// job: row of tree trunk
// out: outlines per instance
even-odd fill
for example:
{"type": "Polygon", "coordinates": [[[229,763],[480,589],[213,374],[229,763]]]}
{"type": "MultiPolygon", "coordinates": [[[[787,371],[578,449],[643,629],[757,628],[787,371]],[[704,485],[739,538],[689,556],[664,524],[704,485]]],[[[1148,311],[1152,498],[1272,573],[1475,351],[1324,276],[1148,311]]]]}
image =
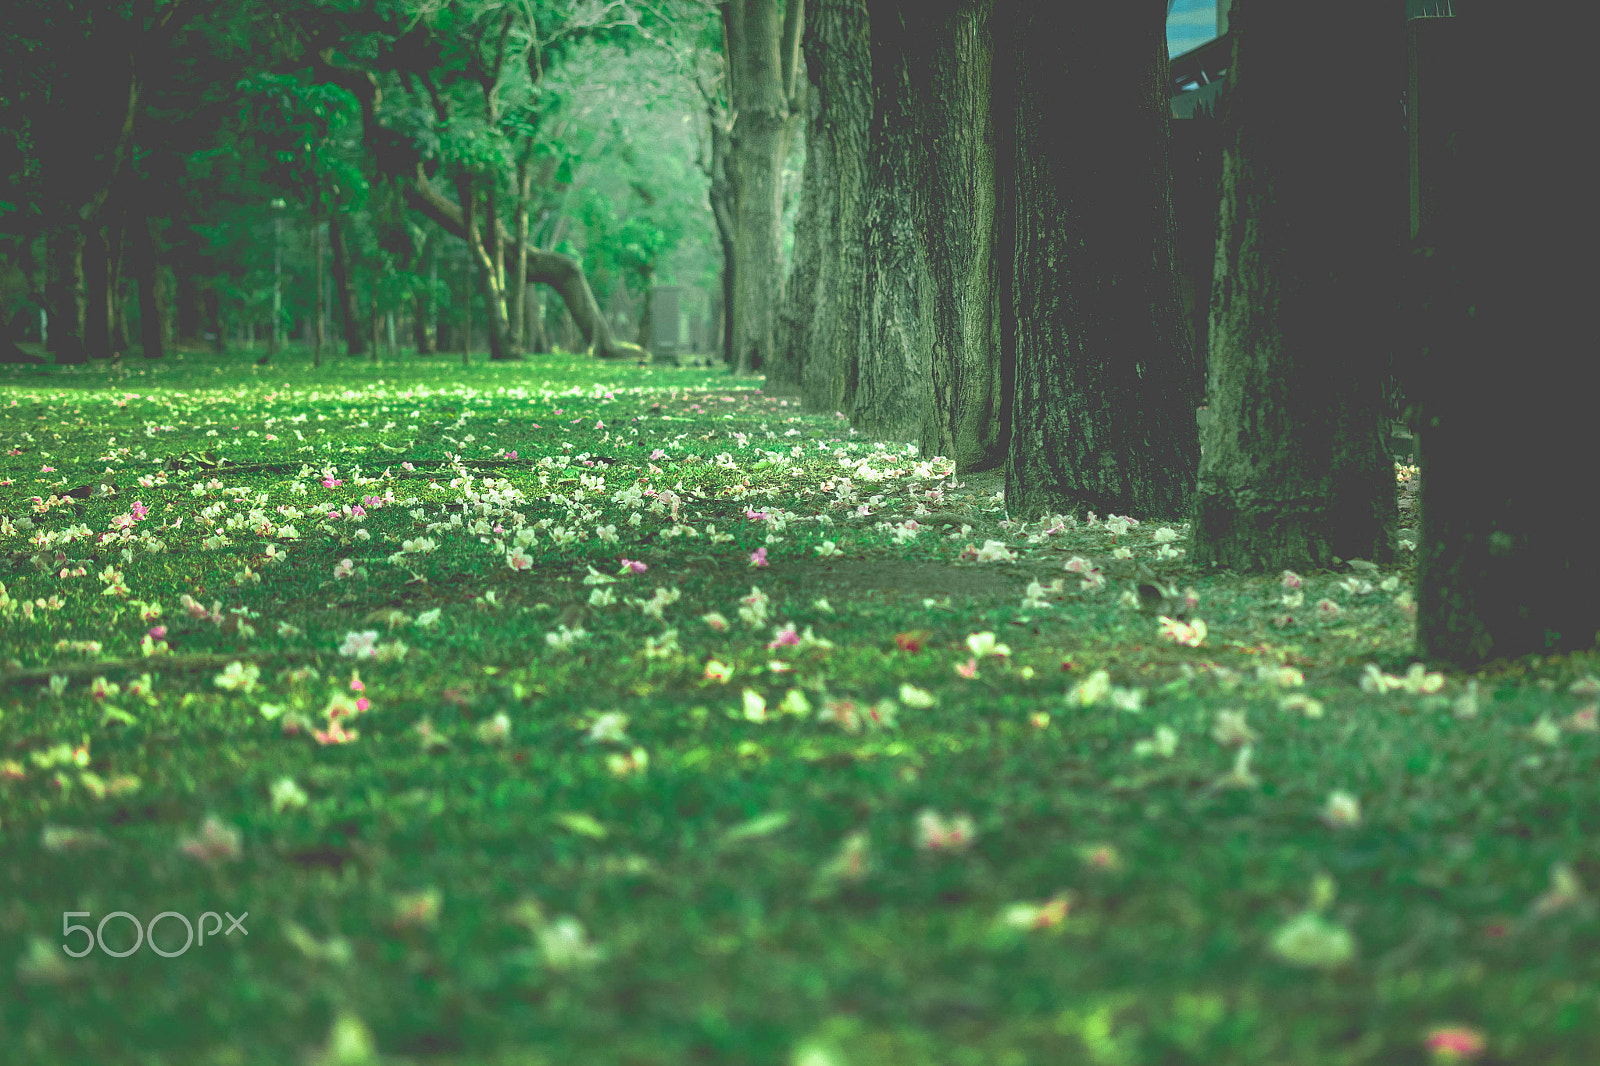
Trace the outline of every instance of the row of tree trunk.
{"type": "Polygon", "coordinates": [[[1419,651],[1460,665],[1550,649],[1593,647],[1600,615],[1600,564],[1574,540],[1582,491],[1559,473],[1591,440],[1571,360],[1597,351],[1594,323],[1563,245],[1592,230],[1593,198],[1577,187],[1581,56],[1525,19],[1511,26],[1472,8],[1457,16],[1460,82],[1436,88],[1452,123],[1430,177],[1430,227],[1412,247],[1428,308],[1400,290],[1405,246],[1403,129],[1408,33],[1402,4],[1366,5],[1330,19],[1302,6],[1235,0],[1206,337],[1185,309],[1174,220],[1170,101],[1162,10],[1153,4],[1049,5],[967,0],[812,0],[805,37],[807,156],[793,265],[771,347],[749,305],[746,257],[737,257],[734,324],[740,351],[767,351],[768,389],[801,394],[809,408],[846,413],[857,428],[954,458],[960,471],[1005,465],[1008,510],[1019,518],[1085,510],[1192,521],[1191,562],[1254,571],[1335,567],[1344,559],[1390,560],[1396,555],[1394,471],[1383,450],[1385,378],[1397,361],[1414,368],[1406,390],[1420,403],[1423,521],[1419,574],[1419,651]],[[1211,408],[1202,452],[1194,418],[1200,402],[1211,408]],[[1518,77],[1485,75],[1511,61],[1518,77]]]}

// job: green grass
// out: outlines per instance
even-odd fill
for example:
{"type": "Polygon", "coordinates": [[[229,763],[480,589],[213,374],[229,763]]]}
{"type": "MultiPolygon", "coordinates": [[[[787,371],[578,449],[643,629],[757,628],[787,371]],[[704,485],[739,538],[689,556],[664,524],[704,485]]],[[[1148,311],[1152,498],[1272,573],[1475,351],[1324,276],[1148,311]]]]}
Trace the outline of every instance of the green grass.
{"type": "MultiPolygon", "coordinates": [[[[0,1057],[9,1062],[247,1063],[1206,1064],[1426,1063],[1432,1027],[1467,1025],[1487,1042],[1480,1063],[1600,1062],[1600,933],[1585,885],[1600,881],[1591,658],[1554,659],[1384,688],[1367,668],[1402,679],[1411,661],[1410,569],[1307,574],[1296,608],[1279,579],[1186,572],[1181,522],[1006,524],[995,475],[963,477],[709,370],[604,365],[565,355],[463,369],[455,357],[374,364],[287,353],[265,368],[242,356],[183,354],[157,365],[0,369],[0,604],[0,1057]],[[249,915],[244,928],[176,956],[63,953],[63,913],[92,926],[110,912],[249,915]],[[1177,644],[1132,593],[1139,578],[1169,584],[1167,611],[1193,592],[1204,643],[1177,644]],[[971,820],[970,839],[923,847],[922,811],[971,820]],[[1336,829],[1321,816],[1336,789],[1359,799],[1360,821],[1336,829]],[[371,701],[339,722],[355,737],[326,745],[329,711],[371,701]],[[382,655],[341,655],[348,634],[366,631],[382,655]],[[523,570],[507,563],[517,529],[533,530],[523,570]],[[987,632],[1010,653],[975,656],[967,638],[987,632]],[[1104,588],[1084,590],[1073,558],[1100,567],[1104,588]],[[759,625],[740,616],[756,586],[766,599],[759,625]]],[[[181,922],[164,919],[156,940],[168,952],[183,944],[181,922]]],[[[132,946],[130,923],[107,922],[106,947],[132,946]]]]}

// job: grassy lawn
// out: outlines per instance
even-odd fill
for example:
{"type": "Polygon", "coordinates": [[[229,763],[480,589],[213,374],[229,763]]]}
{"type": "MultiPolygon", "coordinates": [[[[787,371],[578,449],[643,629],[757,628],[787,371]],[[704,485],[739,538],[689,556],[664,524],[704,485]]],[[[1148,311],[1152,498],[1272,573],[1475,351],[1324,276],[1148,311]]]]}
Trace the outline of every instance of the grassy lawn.
{"type": "Polygon", "coordinates": [[[292,353],[259,368],[245,355],[180,354],[159,365],[0,369],[0,1060],[19,1063],[1016,1064],[1430,1063],[1584,1063],[1600,1061],[1600,929],[1587,885],[1600,883],[1595,658],[1528,661],[1470,678],[1411,670],[1412,572],[1353,563],[1337,572],[1247,578],[1187,571],[1181,515],[1006,522],[998,475],[963,476],[711,370],[604,365],[567,355],[462,369],[458,356],[377,364],[292,353]]]}

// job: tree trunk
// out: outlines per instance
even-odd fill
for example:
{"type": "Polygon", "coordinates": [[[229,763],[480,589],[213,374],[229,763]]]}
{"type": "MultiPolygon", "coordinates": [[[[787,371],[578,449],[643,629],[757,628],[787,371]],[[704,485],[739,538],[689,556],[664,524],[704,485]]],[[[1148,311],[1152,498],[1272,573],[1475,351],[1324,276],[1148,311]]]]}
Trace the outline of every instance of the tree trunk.
{"type": "Polygon", "coordinates": [[[530,301],[527,246],[529,235],[529,221],[528,210],[532,194],[531,140],[530,147],[521,154],[516,162],[516,181],[517,197],[514,209],[512,246],[514,250],[515,260],[511,286],[511,304],[508,315],[512,330],[511,339],[513,350],[519,352],[530,350],[531,334],[527,327],[530,319],[527,309],[530,301]]]}
{"type": "Polygon", "coordinates": [[[912,56],[913,98],[922,132],[916,211],[921,246],[931,281],[927,312],[932,324],[929,355],[931,408],[922,428],[921,450],[925,456],[942,455],[953,460],[959,473],[1003,466],[1009,430],[1000,352],[1000,314],[996,251],[995,156],[992,124],[993,0],[946,0],[923,13],[924,22],[934,22],[933,46],[912,56]]]}
{"type": "Polygon", "coordinates": [[[484,199],[486,211],[481,230],[477,220],[478,199],[473,177],[463,172],[457,179],[458,194],[464,207],[464,234],[486,310],[485,326],[491,360],[504,360],[510,357],[503,290],[499,282],[504,263],[496,264],[493,252],[500,244],[498,237],[498,221],[493,213],[494,203],[491,179],[484,199]],[[486,239],[485,234],[494,235],[486,239]]]}
{"type": "Polygon", "coordinates": [[[1429,270],[1421,279],[1430,299],[1416,386],[1421,410],[1421,531],[1418,552],[1418,654],[1469,670],[1494,659],[1594,648],[1600,626],[1600,564],[1583,530],[1593,524],[1593,479],[1587,470],[1595,423],[1592,387],[1582,385],[1600,343],[1595,323],[1588,245],[1597,223],[1587,138],[1572,135],[1589,124],[1584,35],[1555,33],[1538,20],[1506,20],[1477,8],[1441,25],[1410,27],[1432,32],[1418,59],[1444,59],[1419,70],[1421,130],[1430,151],[1418,159],[1422,209],[1415,258],[1429,270]],[[1503,57],[1495,78],[1482,78],[1485,56],[1503,57]]]}
{"type": "Polygon", "coordinates": [[[853,240],[864,248],[860,273],[847,272],[841,283],[857,287],[860,312],[853,324],[854,380],[845,382],[846,411],[853,425],[872,436],[898,441],[920,441],[930,409],[930,357],[934,324],[929,315],[933,283],[921,245],[916,206],[919,160],[925,155],[921,119],[911,95],[910,53],[927,42],[920,28],[921,10],[903,11],[901,0],[874,0],[866,5],[870,18],[872,117],[867,139],[862,228],[853,240]]]}
{"type": "Polygon", "coordinates": [[[144,357],[151,360],[164,357],[164,322],[166,313],[163,275],[156,252],[152,218],[146,214],[135,214],[130,232],[131,250],[139,299],[141,343],[144,357]]]}
{"type": "MultiPolygon", "coordinates": [[[[644,353],[635,345],[618,340],[601,312],[578,262],[570,257],[526,246],[528,259],[528,280],[549,285],[561,296],[583,340],[594,354],[602,358],[637,358],[644,353]]],[[[413,180],[405,189],[408,204],[454,236],[465,240],[466,230],[461,209],[433,188],[419,167],[413,180]]]]}
{"type": "Polygon", "coordinates": [[[84,235],[81,226],[69,223],[53,228],[47,239],[47,289],[49,304],[48,350],[53,354],[57,365],[82,364],[87,358],[84,341],[83,262],[84,235]]]}
{"type": "Polygon", "coordinates": [[[175,269],[177,297],[176,319],[177,323],[177,340],[179,344],[196,344],[200,343],[203,315],[199,283],[197,274],[188,263],[175,269]]]}
{"type": "Polygon", "coordinates": [[[319,219],[313,218],[313,235],[315,266],[315,288],[313,342],[313,359],[314,367],[320,367],[325,338],[325,274],[323,228],[319,219]]]}
{"type": "Polygon", "coordinates": [[[85,313],[84,344],[87,356],[96,359],[110,358],[112,351],[112,304],[113,294],[108,245],[104,226],[85,225],[82,259],[85,294],[85,313]]]}
{"type": "Polygon", "coordinates": [[[866,282],[865,233],[867,147],[873,111],[872,60],[866,7],[857,0],[819,0],[805,34],[805,70],[810,81],[807,100],[806,156],[792,270],[786,291],[780,349],[799,363],[801,392],[807,407],[825,412],[846,411],[852,408],[858,371],[863,289],[866,282]]]}
{"type": "Polygon", "coordinates": [[[1381,447],[1382,383],[1398,324],[1391,313],[1404,209],[1400,129],[1395,112],[1404,77],[1404,26],[1394,5],[1364,5],[1334,20],[1316,19],[1300,6],[1241,0],[1229,13],[1235,45],[1224,105],[1229,132],[1222,173],[1218,251],[1211,309],[1208,406],[1211,414],[1194,506],[1191,557],[1196,564],[1260,571],[1330,567],[1339,558],[1389,559],[1396,516],[1394,472],[1381,447]],[[1354,62],[1364,71],[1360,79],[1307,83],[1305,67],[1354,62]]]}
{"type": "Polygon", "coordinates": [[[205,288],[202,295],[207,333],[211,336],[213,351],[217,354],[224,354],[227,349],[227,341],[221,295],[217,288],[213,285],[205,288]]]}
{"type": "Polygon", "coordinates": [[[998,5],[995,55],[1001,286],[1008,299],[1002,318],[1002,355],[1015,382],[1006,484],[1007,511],[1020,518],[1092,509],[1151,518],[1178,518],[1189,507],[1198,447],[1190,382],[1194,360],[1182,311],[1174,248],[1166,49],[1161,12],[1154,5],[1114,4],[1086,11],[998,5]]]}
{"type": "Polygon", "coordinates": [[[340,212],[335,208],[328,215],[328,231],[339,323],[345,339],[347,354],[357,356],[365,354],[366,349],[364,334],[357,309],[350,268],[350,261],[340,212]]]}
{"type": "Polygon", "coordinates": [[[733,198],[734,246],[733,328],[734,370],[743,375],[759,370],[773,357],[776,315],[782,292],[780,223],[782,211],[781,176],[790,137],[788,131],[797,114],[789,104],[794,95],[793,45],[785,39],[785,31],[799,32],[804,0],[788,0],[790,28],[780,16],[780,0],[732,0],[723,7],[727,36],[734,122],[730,135],[727,169],[733,198]]]}

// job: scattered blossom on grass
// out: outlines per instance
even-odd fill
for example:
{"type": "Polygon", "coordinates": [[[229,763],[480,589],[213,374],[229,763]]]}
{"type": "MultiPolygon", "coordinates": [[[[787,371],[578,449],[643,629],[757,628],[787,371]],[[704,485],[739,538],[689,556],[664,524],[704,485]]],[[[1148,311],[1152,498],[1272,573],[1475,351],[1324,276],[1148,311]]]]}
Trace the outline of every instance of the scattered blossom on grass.
{"type": "Polygon", "coordinates": [[[729,623],[726,617],[719,612],[710,612],[702,616],[702,620],[712,629],[717,632],[724,632],[728,627],[729,623]]]}
{"type": "Polygon", "coordinates": [[[1218,710],[1216,714],[1211,734],[1214,740],[1225,747],[1229,747],[1254,744],[1260,737],[1247,723],[1245,712],[1230,710],[1218,710]]]}
{"type": "Polygon", "coordinates": [[[747,688],[742,691],[742,715],[745,720],[757,723],[763,723],[767,721],[767,713],[766,702],[763,696],[753,689],[747,688]]]}
{"type": "Polygon", "coordinates": [[[493,745],[498,745],[506,743],[510,736],[510,718],[503,712],[499,712],[491,718],[479,723],[474,730],[475,737],[481,743],[493,745]]]}
{"type": "Polygon", "coordinates": [[[931,808],[924,808],[916,815],[915,830],[916,846],[922,851],[941,853],[965,851],[971,844],[975,836],[975,826],[973,820],[965,814],[958,814],[947,818],[931,808]]]}
{"type": "Polygon", "coordinates": [[[228,691],[247,693],[254,691],[261,673],[258,665],[236,661],[231,663],[212,679],[215,686],[228,691]]]}
{"type": "Polygon", "coordinates": [[[195,834],[181,838],[178,848],[186,855],[208,864],[239,859],[241,852],[241,835],[238,829],[214,816],[208,816],[195,834]]]}
{"type": "Polygon", "coordinates": [[[989,630],[977,633],[969,634],[965,642],[974,657],[980,659],[991,656],[1007,658],[1011,653],[1008,646],[997,642],[995,634],[989,630]]]}
{"type": "Polygon", "coordinates": [[[1158,619],[1161,636],[1181,645],[1192,647],[1200,647],[1204,642],[1208,633],[1206,623],[1198,618],[1191,622],[1180,621],[1162,615],[1158,619]]]}
{"type": "Polygon", "coordinates": [[[1470,1027],[1458,1025],[1433,1026],[1424,1036],[1424,1046],[1437,1064],[1466,1063],[1481,1056],[1488,1046],[1483,1032],[1470,1027]]]}
{"type": "Polygon", "coordinates": [[[1362,817],[1360,802],[1353,794],[1342,790],[1333,790],[1328,796],[1318,815],[1331,828],[1348,828],[1359,824],[1362,817]]]}
{"type": "Polygon", "coordinates": [[[1067,892],[1062,892],[1042,903],[1023,902],[1010,904],[1001,913],[998,923],[1006,927],[1024,930],[1041,930],[1059,927],[1066,921],[1073,896],[1067,892]]]}
{"type": "Polygon", "coordinates": [[[1169,758],[1174,754],[1178,745],[1179,735],[1171,728],[1164,725],[1158,727],[1150,738],[1142,739],[1135,742],[1133,749],[1135,756],[1143,758],[1154,756],[1169,758]]]}
{"type": "Polygon", "coordinates": [[[339,648],[339,652],[341,656],[363,659],[372,657],[375,653],[379,635],[376,630],[358,631],[347,632],[339,648]]]}
{"type": "Polygon", "coordinates": [[[271,801],[273,812],[281,812],[287,809],[298,809],[304,807],[310,799],[303,789],[290,777],[285,776],[274,781],[270,788],[271,801]]]}

